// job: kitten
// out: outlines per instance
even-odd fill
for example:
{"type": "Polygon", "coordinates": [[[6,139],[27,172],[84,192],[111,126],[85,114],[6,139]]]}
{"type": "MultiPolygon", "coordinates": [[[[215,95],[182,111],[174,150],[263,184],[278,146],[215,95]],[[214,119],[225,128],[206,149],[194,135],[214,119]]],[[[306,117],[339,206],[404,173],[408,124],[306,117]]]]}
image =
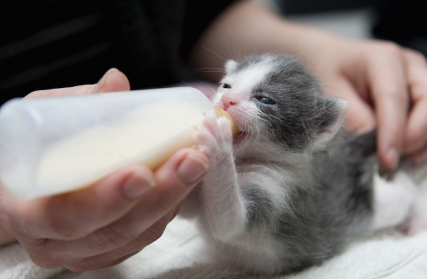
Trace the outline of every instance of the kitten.
{"type": "Polygon", "coordinates": [[[356,137],[351,137],[341,128],[348,104],[342,100],[323,96],[318,81],[296,57],[276,54],[266,54],[250,57],[239,63],[229,60],[226,65],[226,74],[213,100],[214,104],[230,112],[241,132],[233,139],[230,130],[230,124],[226,118],[208,118],[205,124],[195,133],[200,147],[210,158],[211,168],[204,180],[191,194],[181,210],[181,216],[196,217],[202,231],[211,244],[219,259],[258,274],[284,274],[297,271],[320,263],[343,250],[347,243],[367,233],[384,228],[396,226],[407,220],[415,200],[416,190],[414,183],[402,173],[397,174],[394,182],[387,182],[375,176],[377,167],[375,131],[356,137]]]}

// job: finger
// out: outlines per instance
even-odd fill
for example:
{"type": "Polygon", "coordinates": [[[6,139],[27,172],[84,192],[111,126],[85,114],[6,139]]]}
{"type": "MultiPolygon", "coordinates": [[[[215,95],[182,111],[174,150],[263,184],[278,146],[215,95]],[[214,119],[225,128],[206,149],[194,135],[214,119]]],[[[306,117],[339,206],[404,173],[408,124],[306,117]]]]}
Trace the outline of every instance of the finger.
{"type": "Polygon", "coordinates": [[[374,113],[372,109],[368,103],[360,97],[360,96],[351,85],[347,81],[342,79],[339,79],[335,81],[333,92],[329,93],[328,95],[334,97],[345,99],[349,104],[344,124],[345,128],[352,133],[359,134],[372,130],[376,125],[374,113]]]}
{"type": "Polygon", "coordinates": [[[121,91],[129,91],[130,89],[130,84],[128,79],[123,73],[118,70],[114,68],[108,70],[96,85],[92,87],[92,93],[118,92],[121,91]]]}
{"type": "Polygon", "coordinates": [[[101,180],[97,183],[84,189],[70,193],[29,201],[21,203],[20,207],[16,208],[15,216],[24,221],[26,226],[32,228],[29,233],[31,238],[45,238],[63,240],[79,239],[108,224],[120,218],[136,205],[141,196],[152,189],[155,184],[153,174],[151,171],[144,167],[135,165],[123,168],[101,180]]]}
{"type": "Polygon", "coordinates": [[[98,255],[86,258],[78,262],[76,262],[72,268],[73,271],[83,271],[107,267],[119,263],[142,250],[145,247],[151,244],[160,238],[163,234],[168,224],[170,219],[172,218],[173,212],[170,212],[162,218],[130,242],[124,246],[114,250],[98,255]]]}
{"type": "Polygon", "coordinates": [[[376,55],[374,63],[368,64],[368,77],[373,98],[376,110],[376,116],[378,123],[378,152],[379,158],[384,167],[391,169],[397,168],[399,157],[403,148],[404,139],[409,102],[409,97],[406,84],[406,75],[400,52],[393,47],[389,47],[388,52],[383,52],[389,55],[376,55]]]}
{"type": "Polygon", "coordinates": [[[417,151],[417,152],[411,155],[411,159],[416,165],[420,165],[425,163],[426,161],[427,163],[427,143],[426,145],[418,150],[417,151]]]}
{"type": "MultiPolygon", "coordinates": [[[[67,251],[68,256],[74,257],[94,255],[111,251],[120,247],[124,246],[136,238],[168,214],[167,222],[169,222],[172,214],[184,198],[202,178],[207,171],[209,163],[207,157],[199,151],[192,149],[185,149],[178,152],[173,156],[155,172],[156,187],[146,194],[131,211],[119,220],[89,235],[83,239],[61,243],[61,247],[62,251],[67,251]]],[[[147,232],[145,244],[148,245],[150,240],[153,241],[147,232]]],[[[51,246],[49,250],[57,251],[59,247],[51,246]]]]}
{"type": "MultiPolygon", "coordinates": [[[[65,267],[70,270],[78,272],[102,268],[118,264],[141,250],[161,237],[173,213],[174,212],[170,212],[163,217],[150,227],[128,243],[124,245],[117,245],[114,250],[106,251],[99,250],[94,255],[86,254],[75,247],[71,243],[60,241],[50,240],[43,245],[43,254],[37,251],[30,251],[29,255],[32,261],[39,266],[45,268],[65,267]]],[[[118,238],[110,239],[97,239],[101,242],[98,247],[103,247],[106,243],[115,242],[118,238]]]]}
{"type": "Polygon", "coordinates": [[[35,91],[27,95],[25,98],[35,98],[46,97],[63,96],[82,95],[86,95],[96,93],[111,92],[126,91],[130,91],[130,85],[128,80],[126,76],[121,72],[114,68],[106,72],[100,80],[96,84],[75,86],[73,87],[62,88],[46,90],[35,91]]]}
{"type": "Polygon", "coordinates": [[[157,187],[154,188],[144,196],[140,202],[123,218],[107,229],[115,231],[119,230],[124,225],[129,225],[126,230],[128,234],[127,239],[133,239],[166,215],[170,212],[173,212],[182,201],[201,180],[207,172],[209,167],[209,162],[207,156],[198,150],[192,149],[184,149],[179,151],[175,154],[155,172],[155,179],[157,187]]]}
{"type": "MultiPolygon", "coordinates": [[[[79,260],[72,262],[67,262],[61,265],[55,265],[50,268],[57,267],[63,267],[73,272],[82,272],[94,270],[111,267],[119,264],[138,253],[141,250],[135,252],[121,257],[118,257],[119,254],[109,254],[105,256],[96,256],[79,260]]],[[[38,265],[42,268],[44,266],[38,265]]],[[[47,266],[43,268],[48,268],[47,266]]]]}
{"type": "Polygon", "coordinates": [[[406,59],[407,65],[408,78],[411,100],[412,105],[407,125],[407,130],[404,149],[405,154],[411,154],[416,152],[426,145],[427,141],[427,65],[425,57],[420,53],[410,50],[406,50],[404,55],[406,59]]]}
{"type": "Polygon", "coordinates": [[[404,154],[411,154],[415,153],[424,146],[427,142],[427,92],[425,98],[415,103],[410,113],[408,120],[407,130],[405,139],[404,154]]]}

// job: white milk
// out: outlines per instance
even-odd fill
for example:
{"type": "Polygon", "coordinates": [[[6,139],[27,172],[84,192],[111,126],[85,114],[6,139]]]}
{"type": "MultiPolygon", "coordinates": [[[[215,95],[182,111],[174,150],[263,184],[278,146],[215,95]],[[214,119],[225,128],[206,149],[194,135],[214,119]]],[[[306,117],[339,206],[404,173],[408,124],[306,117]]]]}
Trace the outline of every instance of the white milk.
{"type": "Polygon", "coordinates": [[[43,185],[44,190],[51,193],[58,191],[62,192],[85,186],[94,182],[101,177],[122,166],[132,163],[141,163],[152,168],[156,168],[160,160],[169,157],[174,150],[187,146],[195,145],[196,143],[192,136],[194,128],[202,123],[204,115],[190,106],[178,108],[160,104],[153,107],[144,107],[131,112],[118,121],[97,126],[58,142],[48,148],[41,157],[36,179],[38,185],[43,185]],[[61,189],[58,189],[58,181],[61,181],[61,189]],[[171,119],[172,110],[173,114],[171,119]]]}

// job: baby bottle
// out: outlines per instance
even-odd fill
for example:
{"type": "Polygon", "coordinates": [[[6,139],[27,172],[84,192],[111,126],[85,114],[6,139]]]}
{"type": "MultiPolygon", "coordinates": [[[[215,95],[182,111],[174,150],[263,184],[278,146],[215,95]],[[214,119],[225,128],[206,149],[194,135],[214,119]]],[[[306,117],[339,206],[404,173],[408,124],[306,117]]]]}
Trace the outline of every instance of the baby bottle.
{"type": "Polygon", "coordinates": [[[5,187],[18,196],[25,197],[38,197],[62,193],[89,186],[114,170],[131,163],[140,163],[154,170],[176,151],[181,148],[197,145],[193,135],[195,127],[201,125],[206,116],[210,114],[229,116],[226,112],[218,108],[214,108],[212,103],[201,91],[188,87],[171,88],[76,96],[30,99],[14,99],[7,102],[0,108],[0,181],[5,187]]]}

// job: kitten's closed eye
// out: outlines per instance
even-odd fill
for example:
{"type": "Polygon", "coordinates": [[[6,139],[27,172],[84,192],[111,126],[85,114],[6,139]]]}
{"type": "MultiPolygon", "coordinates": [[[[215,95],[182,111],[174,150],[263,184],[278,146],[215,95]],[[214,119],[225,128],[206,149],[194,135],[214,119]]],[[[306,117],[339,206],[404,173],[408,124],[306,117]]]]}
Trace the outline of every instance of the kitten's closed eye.
{"type": "Polygon", "coordinates": [[[230,89],[231,87],[232,86],[226,83],[225,83],[221,86],[226,89],[230,89]]]}

